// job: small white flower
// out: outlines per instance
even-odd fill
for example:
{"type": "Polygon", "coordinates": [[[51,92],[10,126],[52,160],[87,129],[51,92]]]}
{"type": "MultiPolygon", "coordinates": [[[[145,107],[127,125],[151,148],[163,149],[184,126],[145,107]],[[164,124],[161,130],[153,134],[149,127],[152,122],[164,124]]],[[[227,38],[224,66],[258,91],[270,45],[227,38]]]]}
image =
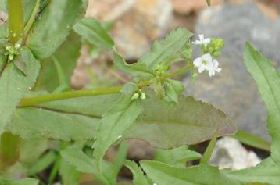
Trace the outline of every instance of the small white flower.
{"type": "Polygon", "coordinates": [[[211,41],[211,39],[209,38],[204,38],[204,36],[205,35],[201,34],[199,35],[198,36],[198,40],[195,40],[193,43],[193,44],[198,45],[203,45],[207,46],[211,41]]]}
{"type": "Polygon", "coordinates": [[[204,71],[208,71],[210,77],[214,76],[216,73],[221,71],[221,68],[219,68],[219,64],[217,60],[212,57],[208,52],[200,57],[196,58],[193,63],[196,68],[198,69],[198,73],[202,73],[204,71]]]}
{"type": "Polygon", "coordinates": [[[219,68],[219,64],[217,60],[213,59],[212,62],[209,63],[208,66],[209,77],[211,77],[215,75],[217,71],[218,72],[222,72],[220,71],[223,69],[219,68]]]}
{"type": "Polygon", "coordinates": [[[137,92],[133,94],[131,98],[131,100],[137,100],[139,97],[139,93],[137,92]]]}
{"type": "Polygon", "coordinates": [[[142,100],[145,100],[146,98],[146,94],[142,92],[140,96],[141,101],[142,100]]]}

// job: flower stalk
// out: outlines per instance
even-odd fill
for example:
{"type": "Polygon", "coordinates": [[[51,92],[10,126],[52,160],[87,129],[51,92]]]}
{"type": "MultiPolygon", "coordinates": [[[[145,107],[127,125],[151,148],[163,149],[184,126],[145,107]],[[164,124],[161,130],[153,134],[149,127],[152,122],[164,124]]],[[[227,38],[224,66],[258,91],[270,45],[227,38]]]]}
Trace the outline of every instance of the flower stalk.
{"type": "Polygon", "coordinates": [[[23,21],[23,4],[22,0],[8,0],[8,4],[9,26],[9,41],[13,44],[14,44],[20,40],[22,38],[23,34],[23,26],[24,28],[23,21]]]}

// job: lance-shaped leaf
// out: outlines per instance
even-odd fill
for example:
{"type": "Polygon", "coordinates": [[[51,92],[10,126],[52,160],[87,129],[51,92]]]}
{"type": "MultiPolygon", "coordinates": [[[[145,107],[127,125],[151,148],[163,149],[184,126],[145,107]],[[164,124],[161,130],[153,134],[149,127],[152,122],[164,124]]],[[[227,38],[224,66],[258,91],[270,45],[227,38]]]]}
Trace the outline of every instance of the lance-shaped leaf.
{"type": "Polygon", "coordinates": [[[39,89],[43,89],[47,90],[51,92],[56,89],[59,85],[64,85],[65,87],[66,88],[70,86],[70,80],[77,62],[78,58],[80,55],[81,44],[80,37],[76,34],[73,31],[67,38],[66,40],[51,57],[46,59],[42,61],[42,69],[40,73],[39,78],[35,86],[37,90],[39,89]],[[56,64],[55,62],[57,62],[57,66],[56,64]]]}
{"type": "Polygon", "coordinates": [[[187,161],[191,160],[195,160],[200,159],[201,155],[195,151],[189,150],[187,146],[182,146],[180,147],[168,150],[160,149],[157,150],[155,154],[155,160],[157,160],[164,163],[178,167],[185,167],[187,161]]]}
{"type": "Polygon", "coordinates": [[[90,43],[100,48],[107,49],[105,48],[110,49],[114,46],[114,42],[113,41],[109,34],[108,35],[107,31],[97,20],[88,18],[83,18],[85,19],[82,19],[73,27],[74,31],[75,31],[90,43]]]}
{"type": "Polygon", "coordinates": [[[259,183],[266,183],[274,185],[276,185],[280,184],[280,169],[279,165],[274,162],[271,158],[267,158],[269,159],[264,160],[261,164],[254,168],[251,168],[238,171],[233,171],[231,172],[229,171],[226,173],[229,178],[235,179],[243,183],[254,183],[252,182],[259,183]]]}
{"type": "Polygon", "coordinates": [[[17,110],[13,117],[10,123],[7,125],[6,130],[27,139],[34,137],[44,137],[54,139],[59,139],[68,141],[73,139],[74,140],[90,139],[95,136],[97,128],[98,119],[92,118],[86,116],[73,114],[69,113],[64,113],[47,110],[34,108],[23,108],[17,110]]]}
{"type": "Polygon", "coordinates": [[[80,176],[80,172],[77,171],[74,166],[65,161],[66,160],[61,159],[60,163],[59,164],[59,173],[62,179],[62,183],[64,184],[71,185],[78,185],[79,183],[80,176]]]}
{"type": "Polygon", "coordinates": [[[38,61],[34,58],[30,50],[26,49],[23,49],[20,54],[17,60],[20,60],[26,67],[26,73],[24,74],[16,68],[12,62],[7,65],[2,74],[0,78],[0,133],[2,133],[5,126],[10,120],[12,115],[15,111],[16,107],[20,100],[29,90],[33,85],[38,75],[40,69],[40,65],[38,61]]]}
{"type": "MultiPolygon", "coordinates": [[[[182,97],[178,98],[178,104],[174,104],[165,102],[156,97],[147,95],[147,99],[142,102],[143,111],[140,115],[135,124],[133,124],[123,136],[125,138],[137,138],[145,140],[149,142],[153,145],[159,147],[167,148],[180,146],[187,143],[188,145],[198,143],[212,138],[216,133],[218,136],[232,134],[235,130],[235,126],[221,110],[217,109],[211,105],[198,101],[191,97],[182,97]]],[[[62,100],[40,105],[40,106],[59,111],[69,112],[97,117],[101,117],[108,108],[112,106],[112,102],[116,102],[120,95],[116,94],[117,95],[109,95],[90,97],[85,97],[75,98],[68,100],[62,100]]]]}
{"type": "Polygon", "coordinates": [[[259,52],[249,44],[247,44],[244,54],[244,61],[247,68],[249,72],[255,80],[257,84],[260,93],[266,105],[268,112],[268,126],[269,132],[272,138],[272,144],[271,149],[272,153],[272,157],[280,166],[280,106],[280,77],[279,72],[272,66],[271,62],[267,59],[259,52]]]}
{"type": "MultiPolygon", "coordinates": [[[[84,173],[93,174],[96,178],[96,179],[106,185],[110,185],[110,179],[107,178],[108,173],[100,172],[97,167],[97,162],[93,159],[91,158],[81,151],[81,149],[77,146],[70,146],[72,147],[67,147],[65,150],[61,151],[61,153],[63,160],[64,160],[76,168],[76,170],[77,170],[84,173]]],[[[112,166],[107,166],[107,165],[109,164],[104,161],[104,165],[106,166],[109,168],[112,168],[112,166]]]]}
{"type": "Polygon", "coordinates": [[[0,178],[0,185],[38,185],[38,181],[37,179],[33,179],[29,178],[17,180],[8,179],[0,178]]]}
{"type": "Polygon", "coordinates": [[[189,42],[190,44],[189,40],[192,35],[190,32],[185,29],[181,28],[179,28],[174,31],[173,31],[163,39],[155,42],[152,46],[151,51],[146,54],[141,58],[140,57],[139,63],[144,64],[150,69],[153,69],[159,65],[169,65],[170,63],[182,58],[183,52],[186,47],[188,48],[189,42]]]}
{"type": "Polygon", "coordinates": [[[141,107],[138,100],[132,102],[131,97],[134,92],[134,86],[130,89],[121,96],[117,102],[115,102],[112,108],[104,114],[101,120],[100,126],[97,133],[96,141],[94,144],[95,149],[94,154],[95,159],[100,163],[99,167],[105,153],[110,146],[117,140],[122,137],[123,133],[134,123],[141,111],[141,107]]]}
{"type": "Polygon", "coordinates": [[[212,138],[216,134],[220,136],[234,133],[235,127],[223,112],[206,103],[196,100],[192,97],[182,97],[178,98],[178,104],[174,104],[168,103],[157,98],[154,97],[143,102],[143,112],[139,117],[136,124],[131,127],[126,133],[126,137],[131,138],[137,138],[145,140],[151,143],[152,145],[165,148],[171,148],[180,146],[184,144],[188,145],[198,143],[212,138]]]}
{"type": "Polygon", "coordinates": [[[160,162],[154,161],[142,161],[141,164],[142,167],[149,177],[156,183],[162,185],[168,185],[172,184],[181,185],[242,185],[238,181],[229,178],[221,172],[220,172],[218,168],[212,167],[207,165],[203,165],[187,168],[180,168],[172,167],[160,162]]]}
{"type": "Polygon", "coordinates": [[[36,57],[40,58],[44,58],[48,57],[55,52],[57,48],[61,45],[69,34],[78,17],[80,16],[84,8],[82,0],[54,0],[49,2],[48,7],[44,11],[40,20],[34,27],[30,36],[29,40],[28,45],[34,53],[36,57]]]}
{"type": "Polygon", "coordinates": [[[135,162],[131,161],[126,161],[125,164],[132,172],[133,174],[133,184],[136,185],[149,185],[149,183],[147,177],[146,177],[141,169],[135,162]]]}

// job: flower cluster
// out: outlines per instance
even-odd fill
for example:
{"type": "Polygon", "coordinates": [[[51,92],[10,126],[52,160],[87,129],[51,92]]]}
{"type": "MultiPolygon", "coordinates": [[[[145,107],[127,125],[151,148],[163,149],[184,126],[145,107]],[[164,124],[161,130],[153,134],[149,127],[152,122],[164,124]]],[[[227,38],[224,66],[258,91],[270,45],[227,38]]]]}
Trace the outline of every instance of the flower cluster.
{"type": "Polygon", "coordinates": [[[201,57],[197,57],[193,62],[194,65],[197,69],[199,74],[205,71],[208,71],[209,77],[211,77],[215,75],[217,73],[221,72],[222,69],[219,67],[219,63],[215,58],[219,56],[220,55],[220,51],[223,46],[223,40],[221,39],[215,39],[205,38],[204,35],[199,35],[197,40],[194,41],[193,44],[198,45],[200,46],[203,54],[201,57]]]}
{"type": "Polygon", "coordinates": [[[13,58],[17,57],[15,56],[19,54],[19,50],[21,46],[19,43],[14,44],[16,45],[7,45],[5,49],[6,49],[6,51],[5,55],[8,56],[8,60],[11,61],[15,59],[13,58]]]}
{"type": "Polygon", "coordinates": [[[141,89],[140,89],[132,95],[131,100],[136,100],[140,98],[141,100],[145,100],[146,98],[146,94],[144,92],[143,93],[141,89]]]}

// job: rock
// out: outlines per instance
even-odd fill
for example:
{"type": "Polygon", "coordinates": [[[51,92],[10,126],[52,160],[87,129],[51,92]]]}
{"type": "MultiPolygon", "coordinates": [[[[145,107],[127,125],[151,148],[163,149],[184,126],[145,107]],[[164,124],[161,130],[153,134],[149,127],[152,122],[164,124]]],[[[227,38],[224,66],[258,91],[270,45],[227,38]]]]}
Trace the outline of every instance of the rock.
{"type": "Polygon", "coordinates": [[[210,160],[210,163],[216,166],[217,166],[221,169],[227,169],[238,170],[246,168],[254,167],[260,163],[261,161],[254,152],[250,151],[247,151],[241,144],[238,140],[229,137],[225,137],[223,138],[218,140],[210,160]]]}
{"type": "Polygon", "coordinates": [[[279,45],[280,39],[280,19],[274,22],[268,18],[259,10],[255,4],[251,3],[243,4],[225,4],[222,6],[211,8],[201,12],[196,29],[196,33],[203,33],[209,37],[222,37],[225,41],[225,47],[222,55],[219,60],[220,64],[223,69],[220,74],[211,79],[205,75],[200,75],[195,83],[191,83],[187,76],[184,81],[186,88],[185,95],[193,95],[197,98],[211,103],[225,111],[239,127],[239,129],[246,130],[252,133],[257,134],[268,140],[269,138],[266,129],[266,112],[265,107],[259,95],[254,81],[245,68],[243,61],[243,50],[246,41],[250,41],[269,58],[275,60],[274,65],[279,67],[280,61],[279,45]]]}
{"type": "Polygon", "coordinates": [[[170,0],[110,0],[108,3],[108,0],[89,0],[89,7],[87,13],[87,17],[92,17],[97,18],[102,21],[114,21],[114,25],[112,31],[113,36],[117,46],[120,51],[126,58],[131,59],[139,58],[141,56],[149,49],[152,42],[165,34],[168,29],[172,19],[172,6],[170,0]]]}
{"type": "MultiPolygon", "coordinates": [[[[175,12],[182,14],[188,14],[194,11],[198,11],[207,7],[207,5],[206,0],[172,0],[172,5],[175,12]]],[[[211,6],[215,5],[220,4],[224,1],[222,0],[211,0],[211,6]]]]}
{"type": "Polygon", "coordinates": [[[5,12],[1,11],[0,12],[0,26],[1,26],[7,22],[8,16],[5,12]]]}

